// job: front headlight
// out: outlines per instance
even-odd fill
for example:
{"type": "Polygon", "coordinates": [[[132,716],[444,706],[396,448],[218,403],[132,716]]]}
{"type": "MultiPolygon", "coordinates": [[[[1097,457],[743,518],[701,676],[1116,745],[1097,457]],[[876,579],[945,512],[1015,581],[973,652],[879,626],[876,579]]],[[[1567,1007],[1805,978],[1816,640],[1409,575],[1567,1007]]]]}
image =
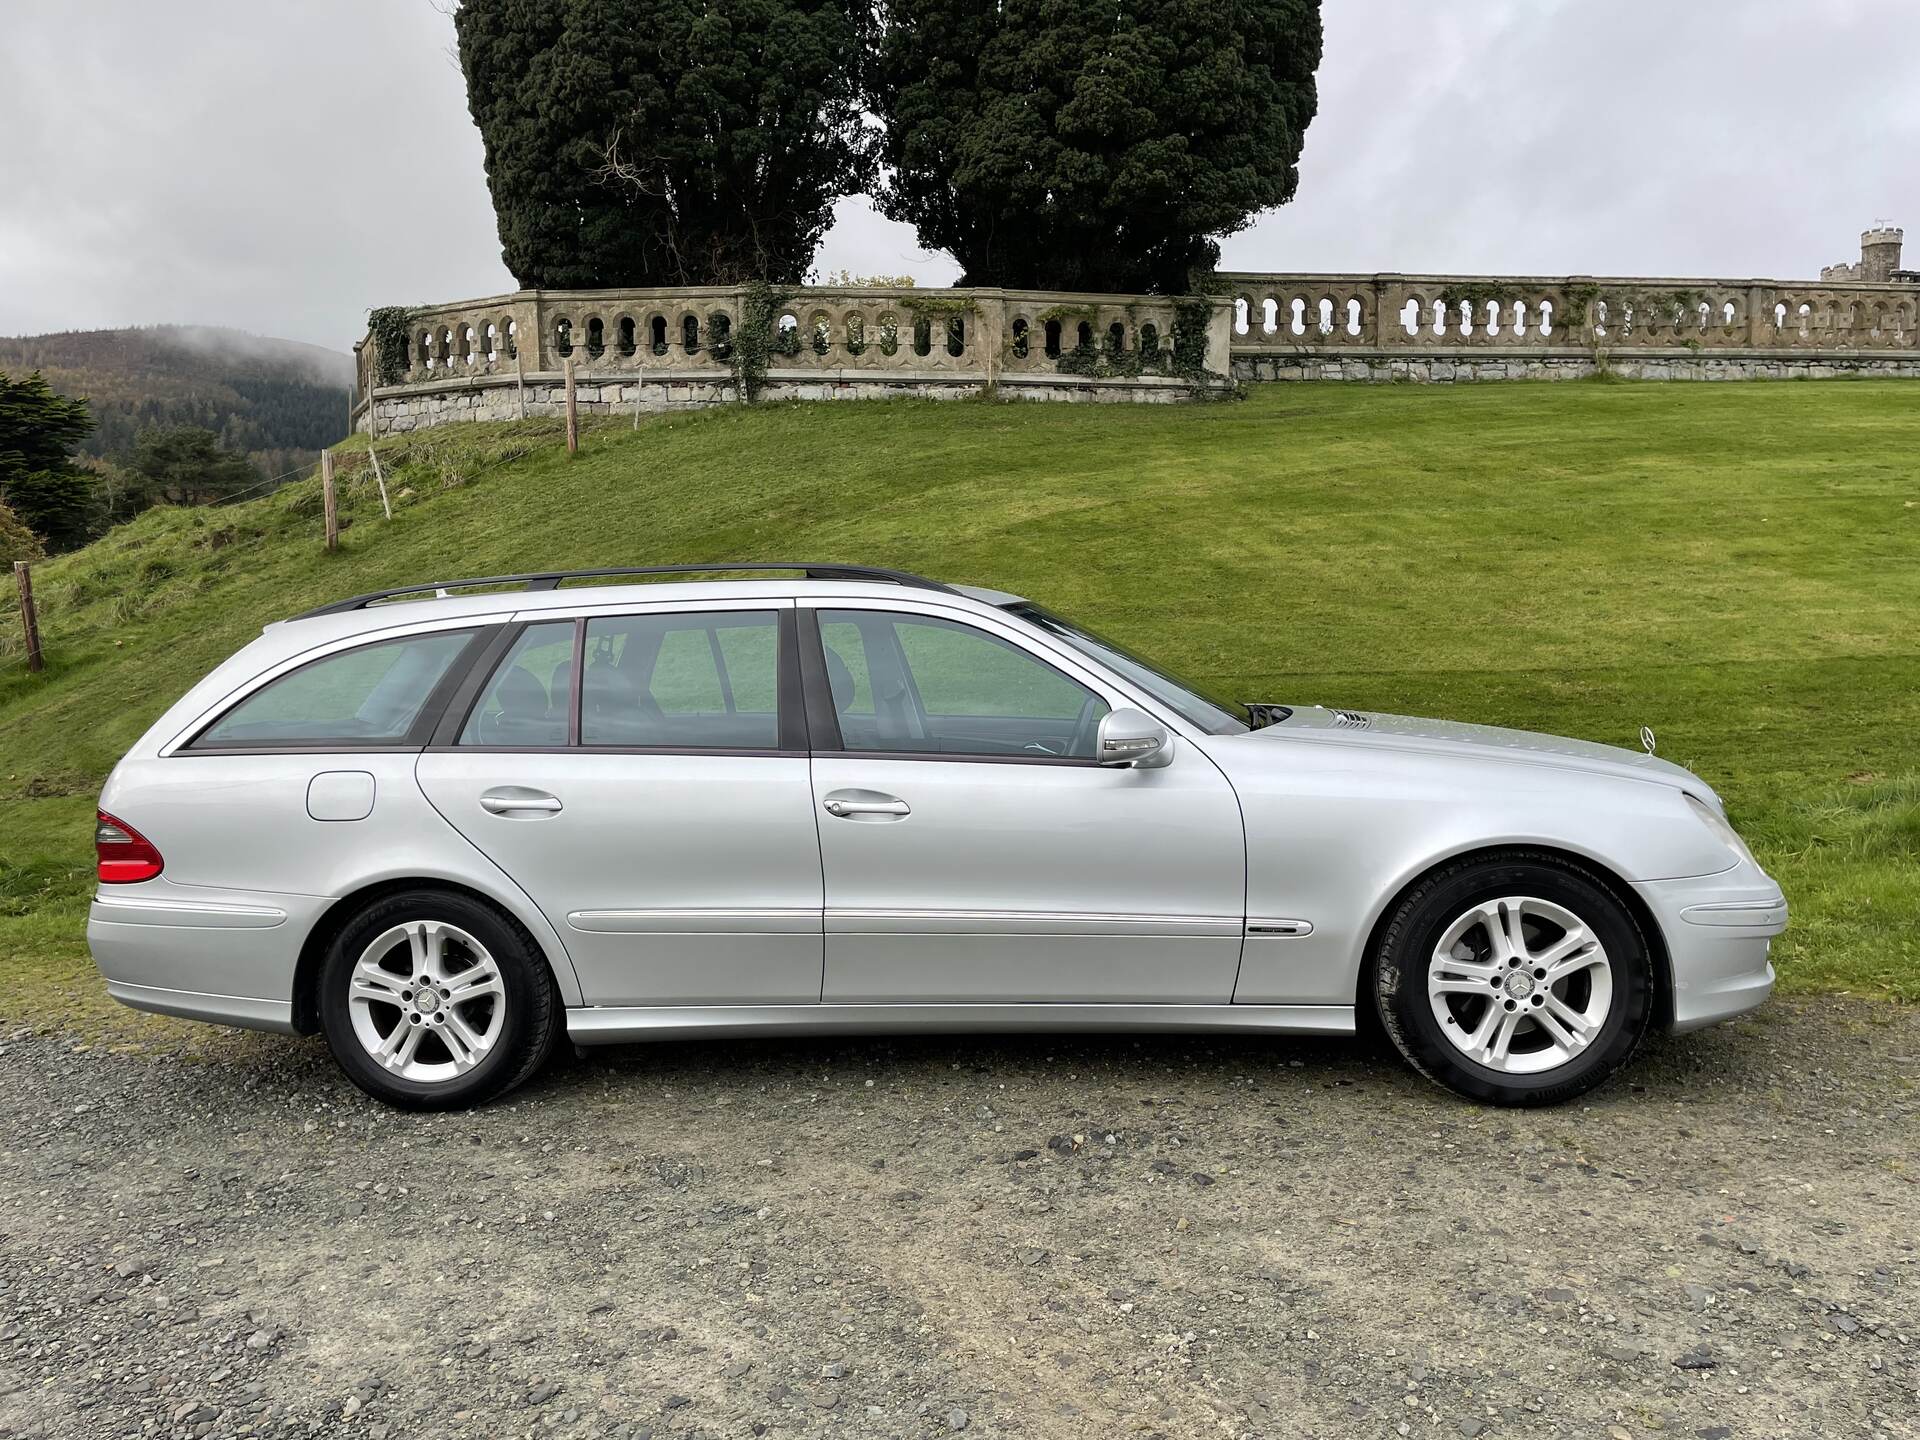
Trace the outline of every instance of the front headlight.
{"type": "Polygon", "coordinates": [[[1686,801],[1701,820],[1735,855],[1751,864],[1757,864],[1747,846],[1719,810],[1690,793],[1683,792],[1686,801]]]}

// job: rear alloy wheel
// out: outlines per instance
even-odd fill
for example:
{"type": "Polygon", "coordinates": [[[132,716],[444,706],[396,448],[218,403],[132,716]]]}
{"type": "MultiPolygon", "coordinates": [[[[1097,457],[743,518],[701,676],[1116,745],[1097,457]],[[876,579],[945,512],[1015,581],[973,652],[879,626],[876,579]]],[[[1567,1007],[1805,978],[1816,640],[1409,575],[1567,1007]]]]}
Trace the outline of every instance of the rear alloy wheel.
{"type": "Polygon", "coordinates": [[[1634,919],[1598,875],[1558,857],[1518,852],[1449,866],[1422,882],[1393,912],[1377,958],[1377,1002],[1384,1025],[1403,1055],[1426,1075],[1474,1099],[1505,1105],[1546,1105],[1570,1099],[1598,1085],[1627,1059],[1646,1028],[1651,1006],[1651,965],[1646,942],[1634,919]]]}
{"type": "Polygon", "coordinates": [[[419,892],[386,897],[349,923],[331,946],[321,973],[321,1016],[330,1047],[348,1077],[375,1097],[404,1108],[443,1109],[483,1103],[520,1083],[545,1059],[558,1035],[558,1004],[547,968],[524,930],[473,899],[445,893],[419,892]]]}

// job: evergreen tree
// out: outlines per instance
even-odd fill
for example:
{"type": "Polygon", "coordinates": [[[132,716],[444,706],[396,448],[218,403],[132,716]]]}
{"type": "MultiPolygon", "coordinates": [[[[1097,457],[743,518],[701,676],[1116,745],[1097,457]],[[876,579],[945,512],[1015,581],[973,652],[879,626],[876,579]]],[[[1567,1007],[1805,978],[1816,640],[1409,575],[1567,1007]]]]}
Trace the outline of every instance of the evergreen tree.
{"type": "Polygon", "coordinates": [[[57,396],[37,371],[18,381],[0,372],[0,501],[51,550],[57,551],[83,544],[94,533],[98,504],[92,476],[69,458],[69,452],[93,429],[86,401],[57,396]]]}
{"type": "Polygon", "coordinates": [[[1069,0],[879,0],[881,20],[872,64],[871,103],[886,125],[882,159],[892,176],[879,202],[885,215],[915,225],[923,245],[952,253],[965,271],[961,283],[1097,291],[1185,292],[1219,259],[1214,237],[1240,229],[1260,210],[1292,199],[1304,135],[1317,107],[1314,75],[1322,52],[1319,0],[1109,0],[1098,7],[1069,0]]]}
{"type": "Polygon", "coordinates": [[[129,495],[127,504],[134,509],[160,501],[178,504],[197,504],[222,499],[261,484],[261,477],[246,457],[221,449],[215,433],[200,427],[178,426],[142,432],[124,469],[128,479],[138,489],[129,495]]]}
{"type": "Polygon", "coordinates": [[[569,288],[730,283],[755,278],[796,283],[806,271],[837,197],[858,190],[870,169],[858,79],[866,0],[464,0],[454,17],[472,116],[481,132],[506,265],[523,286],[569,288]]]}

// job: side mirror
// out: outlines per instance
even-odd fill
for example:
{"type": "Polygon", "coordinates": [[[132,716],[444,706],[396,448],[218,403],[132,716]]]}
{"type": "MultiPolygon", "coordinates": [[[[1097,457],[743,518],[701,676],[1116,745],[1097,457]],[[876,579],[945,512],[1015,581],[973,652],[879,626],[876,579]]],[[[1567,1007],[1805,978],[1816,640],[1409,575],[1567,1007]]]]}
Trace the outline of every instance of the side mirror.
{"type": "Polygon", "coordinates": [[[1165,727],[1144,713],[1135,709],[1120,709],[1109,712],[1100,722],[1097,741],[1097,753],[1100,764],[1119,767],[1160,768],[1170,764],[1174,755],[1175,739],[1165,727]]]}

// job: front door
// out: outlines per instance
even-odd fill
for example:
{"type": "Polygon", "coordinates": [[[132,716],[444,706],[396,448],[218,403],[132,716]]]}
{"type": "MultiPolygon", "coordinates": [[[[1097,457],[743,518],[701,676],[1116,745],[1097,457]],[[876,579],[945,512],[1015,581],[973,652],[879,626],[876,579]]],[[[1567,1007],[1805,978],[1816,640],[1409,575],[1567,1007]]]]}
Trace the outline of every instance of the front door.
{"type": "Polygon", "coordinates": [[[813,782],[825,886],[825,1000],[832,1002],[1230,1002],[1240,955],[1244,915],[1244,840],[1238,804],[1226,779],[1196,747],[1180,744],[1170,766],[1141,770],[1103,767],[1093,759],[1099,720],[1125,698],[1067,659],[1027,649],[1018,627],[904,600],[895,608],[801,608],[814,747],[813,782]]]}
{"type": "Polygon", "coordinates": [[[818,1003],[822,978],[821,873],[799,702],[791,601],[759,602],[599,615],[527,624],[465,714],[419,759],[419,784],[442,815],[528,892],[565,940],[589,1005],[818,1003]]]}

